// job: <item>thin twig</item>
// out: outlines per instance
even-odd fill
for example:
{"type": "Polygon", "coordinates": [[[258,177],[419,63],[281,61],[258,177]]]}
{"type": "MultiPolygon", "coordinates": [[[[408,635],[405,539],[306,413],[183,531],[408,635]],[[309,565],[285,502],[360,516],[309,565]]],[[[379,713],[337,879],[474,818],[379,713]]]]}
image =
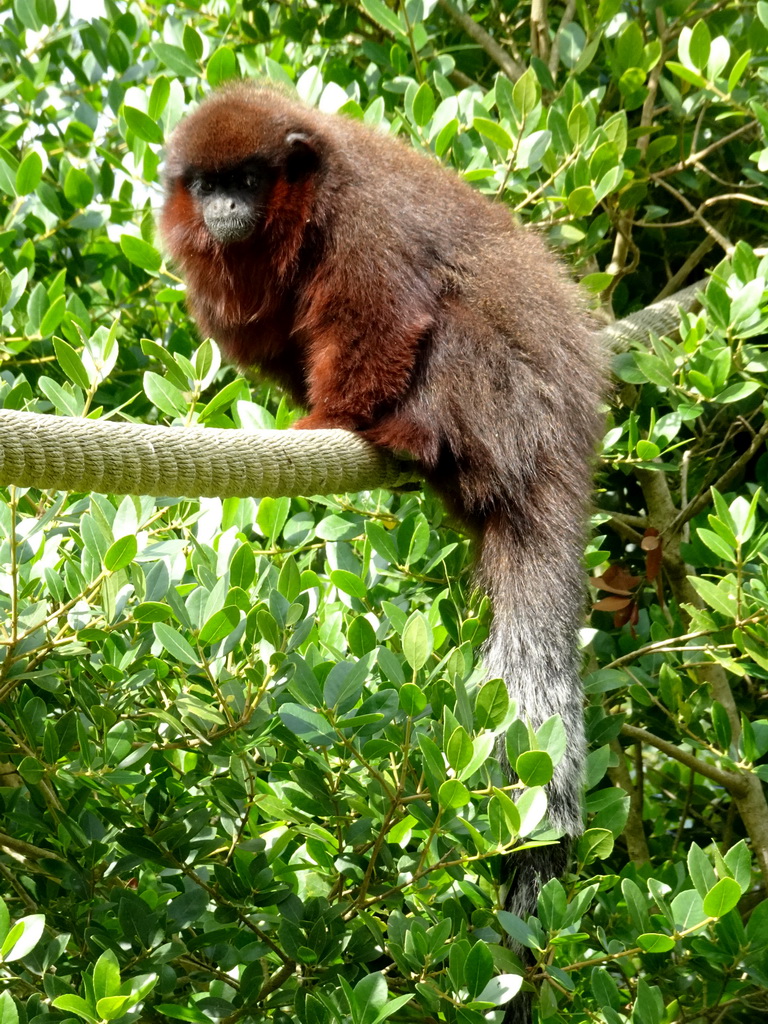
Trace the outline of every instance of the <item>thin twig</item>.
{"type": "Polygon", "coordinates": [[[698,493],[680,512],[671,526],[674,532],[679,531],[684,523],[695,517],[698,513],[710,503],[710,495],[712,487],[721,492],[727,491],[731,483],[741,472],[762,446],[768,436],[768,421],[766,421],[755,435],[748,449],[740,455],[716,481],[698,493]]]}
{"type": "Polygon", "coordinates": [[[658,183],[669,192],[690,212],[692,216],[711,237],[722,247],[726,254],[730,256],[733,252],[734,246],[732,242],[715,228],[700,212],[700,208],[696,208],[681,192],[665,181],[659,179],[658,183]]]}
{"type": "Polygon", "coordinates": [[[712,143],[703,149],[691,154],[670,167],[665,168],[653,173],[650,177],[656,181],[674,175],[703,160],[713,152],[727,143],[751,130],[755,131],[755,124],[752,120],[744,125],[712,143]]]}

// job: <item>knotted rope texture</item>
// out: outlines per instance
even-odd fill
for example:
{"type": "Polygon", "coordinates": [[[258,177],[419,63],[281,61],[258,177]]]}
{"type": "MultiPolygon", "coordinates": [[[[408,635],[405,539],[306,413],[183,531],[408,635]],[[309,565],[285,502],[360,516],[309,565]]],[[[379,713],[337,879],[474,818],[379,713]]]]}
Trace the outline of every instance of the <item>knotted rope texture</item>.
{"type": "MultiPolygon", "coordinates": [[[[89,420],[0,409],[0,484],[67,491],[178,497],[300,496],[397,487],[419,478],[410,464],[385,454],[351,432],[340,430],[292,431],[263,430],[255,431],[150,426],[104,420],[89,420]]],[[[702,282],[601,331],[607,347],[626,348],[630,339],[645,339],[649,330],[663,334],[677,327],[679,308],[691,309],[702,282]]]]}

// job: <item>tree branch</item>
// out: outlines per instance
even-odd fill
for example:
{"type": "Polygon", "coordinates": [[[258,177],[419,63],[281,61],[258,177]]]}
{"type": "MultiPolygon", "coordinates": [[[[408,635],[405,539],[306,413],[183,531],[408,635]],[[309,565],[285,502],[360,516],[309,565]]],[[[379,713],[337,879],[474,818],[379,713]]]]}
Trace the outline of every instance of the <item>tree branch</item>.
{"type": "Polygon", "coordinates": [[[501,69],[507,77],[514,81],[518,79],[525,71],[525,67],[511,56],[489,33],[470,16],[462,12],[449,0],[438,0],[439,4],[459,27],[482,48],[501,69]]]}
{"type": "Polygon", "coordinates": [[[636,727],[625,723],[622,727],[621,733],[636,742],[646,743],[652,746],[701,775],[706,777],[719,784],[735,797],[742,797],[746,795],[749,787],[745,776],[718,767],[702,760],[682,749],[678,746],[642,728],[636,727]]]}

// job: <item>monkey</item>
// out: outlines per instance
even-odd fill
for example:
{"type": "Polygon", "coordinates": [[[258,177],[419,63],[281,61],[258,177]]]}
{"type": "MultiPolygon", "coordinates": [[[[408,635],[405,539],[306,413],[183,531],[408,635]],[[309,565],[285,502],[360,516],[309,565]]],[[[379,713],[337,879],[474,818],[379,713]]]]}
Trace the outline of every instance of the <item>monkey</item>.
{"type": "MultiPolygon", "coordinates": [[[[540,886],[566,869],[570,842],[582,832],[581,789],[586,744],[575,638],[584,608],[581,557],[603,385],[603,362],[597,339],[574,284],[539,236],[516,225],[507,207],[481,194],[426,154],[350,118],[314,111],[274,87],[243,81],[215,90],[175,128],[167,149],[161,236],[187,283],[187,303],[202,335],[215,338],[226,358],[242,367],[256,366],[307,411],[298,428],[344,428],[391,452],[409,453],[450,511],[477,541],[477,580],[492,599],[493,617],[483,656],[489,678],[502,677],[521,717],[535,727],[559,713],[569,739],[547,789],[549,823],[563,837],[559,843],[511,854],[507,908],[521,916],[534,911],[540,886]]],[[[528,1020],[528,1000],[518,995],[508,1006],[506,1024],[528,1020]]]]}

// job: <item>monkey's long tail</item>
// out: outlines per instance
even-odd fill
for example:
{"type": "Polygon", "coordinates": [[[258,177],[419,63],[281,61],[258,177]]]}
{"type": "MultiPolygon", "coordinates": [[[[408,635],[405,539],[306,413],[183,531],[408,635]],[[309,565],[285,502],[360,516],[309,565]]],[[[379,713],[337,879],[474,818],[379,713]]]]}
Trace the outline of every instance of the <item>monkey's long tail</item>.
{"type": "MultiPolygon", "coordinates": [[[[507,866],[509,871],[506,908],[524,919],[536,909],[539,890],[551,878],[562,874],[567,865],[571,840],[582,832],[581,793],[585,748],[581,686],[577,670],[576,633],[583,611],[583,589],[580,559],[583,550],[577,522],[579,510],[574,509],[573,522],[547,522],[539,529],[528,521],[523,529],[514,517],[498,512],[489,517],[484,526],[479,561],[479,578],[493,600],[493,624],[484,655],[490,678],[503,677],[511,698],[517,703],[518,715],[536,729],[555,713],[561,716],[567,738],[566,750],[547,788],[549,824],[565,834],[559,844],[510,854],[507,866]]],[[[523,993],[509,1003],[503,1024],[529,1024],[531,1000],[523,993]]]]}

